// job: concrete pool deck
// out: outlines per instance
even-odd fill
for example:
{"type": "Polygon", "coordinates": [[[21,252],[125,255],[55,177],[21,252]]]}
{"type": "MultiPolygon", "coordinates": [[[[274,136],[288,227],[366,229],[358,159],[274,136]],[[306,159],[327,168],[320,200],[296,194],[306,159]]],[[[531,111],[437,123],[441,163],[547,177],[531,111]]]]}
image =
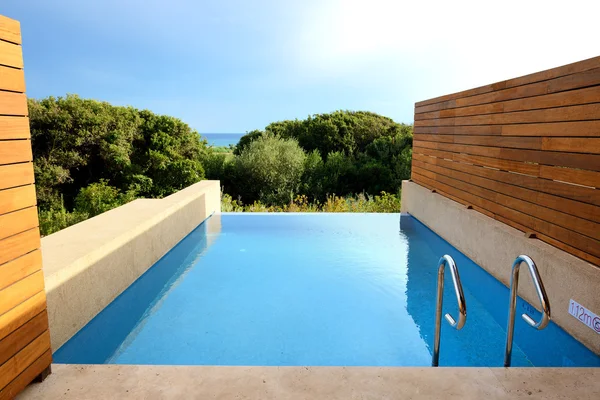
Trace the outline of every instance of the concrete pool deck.
{"type": "Polygon", "coordinates": [[[37,399],[103,399],[107,398],[140,399],[245,399],[380,399],[389,398],[416,399],[489,399],[512,398],[541,399],[600,399],[600,368],[491,368],[335,367],[259,367],[191,366],[114,365],[82,365],[54,364],[52,374],[42,383],[32,384],[17,398],[22,400],[37,399]]]}

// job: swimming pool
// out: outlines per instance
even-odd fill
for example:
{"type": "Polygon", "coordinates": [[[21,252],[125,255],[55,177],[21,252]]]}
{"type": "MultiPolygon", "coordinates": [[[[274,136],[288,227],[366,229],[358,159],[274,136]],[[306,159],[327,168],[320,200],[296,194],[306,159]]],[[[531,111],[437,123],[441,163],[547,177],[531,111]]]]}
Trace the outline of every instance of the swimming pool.
{"type": "MultiPolygon", "coordinates": [[[[212,216],[178,244],[54,354],[54,361],[60,363],[160,364],[179,365],[354,366],[430,366],[433,342],[437,270],[437,263],[441,255],[449,253],[456,261],[464,288],[469,318],[460,332],[443,323],[439,366],[502,366],[509,290],[499,282],[414,218],[398,214],[225,214],[212,216]]],[[[552,322],[543,332],[534,330],[516,318],[512,366],[600,366],[600,359],[552,322]]],[[[456,298],[447,272],[443,311],[456,315],[456,298]]],[[[539,320],[539,313],[520,298],[517,306],[539,320]]]]}

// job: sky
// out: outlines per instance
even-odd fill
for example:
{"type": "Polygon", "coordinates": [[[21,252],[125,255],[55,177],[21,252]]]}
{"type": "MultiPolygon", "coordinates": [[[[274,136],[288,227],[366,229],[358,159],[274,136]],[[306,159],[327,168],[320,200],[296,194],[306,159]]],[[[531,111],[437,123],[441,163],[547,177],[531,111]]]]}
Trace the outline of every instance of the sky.
{"type": "Polygon", "coordinates": [[[263,128],[271,122],[343,109],[372,111],[406,123],[413,122],[414,102],[523,75],[600,55],[600,1],[506,0],[500,1],[304,0],[1,0],[0,13],[21,22],[27,94],[35,98],[72,94],[178,117],[202,133],[243,132],[263,128]]]}

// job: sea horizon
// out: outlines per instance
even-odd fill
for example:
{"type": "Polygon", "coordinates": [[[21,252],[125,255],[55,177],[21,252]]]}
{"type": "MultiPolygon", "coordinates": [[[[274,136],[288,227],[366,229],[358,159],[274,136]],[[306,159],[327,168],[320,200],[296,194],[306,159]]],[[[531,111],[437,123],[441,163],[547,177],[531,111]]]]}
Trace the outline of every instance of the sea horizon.
{"type": "Polygon", "coordinates": [[[245,133],[201,133],[200,135],[208,141],[209,145],[217,147],[227,146],[232,145],[236,145],[239,141],[241,137],[245,135],[245,133]]]}

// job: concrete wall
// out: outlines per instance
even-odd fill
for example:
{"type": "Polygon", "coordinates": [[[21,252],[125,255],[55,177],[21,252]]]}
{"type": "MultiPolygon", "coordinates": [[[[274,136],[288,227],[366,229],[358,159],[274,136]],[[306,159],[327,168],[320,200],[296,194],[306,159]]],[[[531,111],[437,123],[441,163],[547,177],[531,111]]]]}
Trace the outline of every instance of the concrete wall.
{"type": "MultiPolygon", "coordinates": [[[[597,354],[600,354],[600,335],[568,313],[569,301],[573,299],[596,314],[600,314],[600,269],[563,251],[536,239],[525,238],[524,233],[429,190],[413,182],[404,181],[402,187],[402,212],[407,212],[419,220],[507,286],[510,284],[511,266],[517,256],[521,254],[529,255],[536,263],[547,292],[551,306],[552,320],[597,354]]],[[[531,278],[526,268],[522,266],[518,294],[539,310],[539,301],[535,292],[531,278]]]]}
{"type": "Polygon", "coordinates": [[[220,212],[220,186],[218,181],[202,181],[163,199],[139,199],[46,237],[42,239],[43,266],[47,296],[49,323],[52,347],[54,352],[67,341],[176,244],[212,214],[220,212]]]}

